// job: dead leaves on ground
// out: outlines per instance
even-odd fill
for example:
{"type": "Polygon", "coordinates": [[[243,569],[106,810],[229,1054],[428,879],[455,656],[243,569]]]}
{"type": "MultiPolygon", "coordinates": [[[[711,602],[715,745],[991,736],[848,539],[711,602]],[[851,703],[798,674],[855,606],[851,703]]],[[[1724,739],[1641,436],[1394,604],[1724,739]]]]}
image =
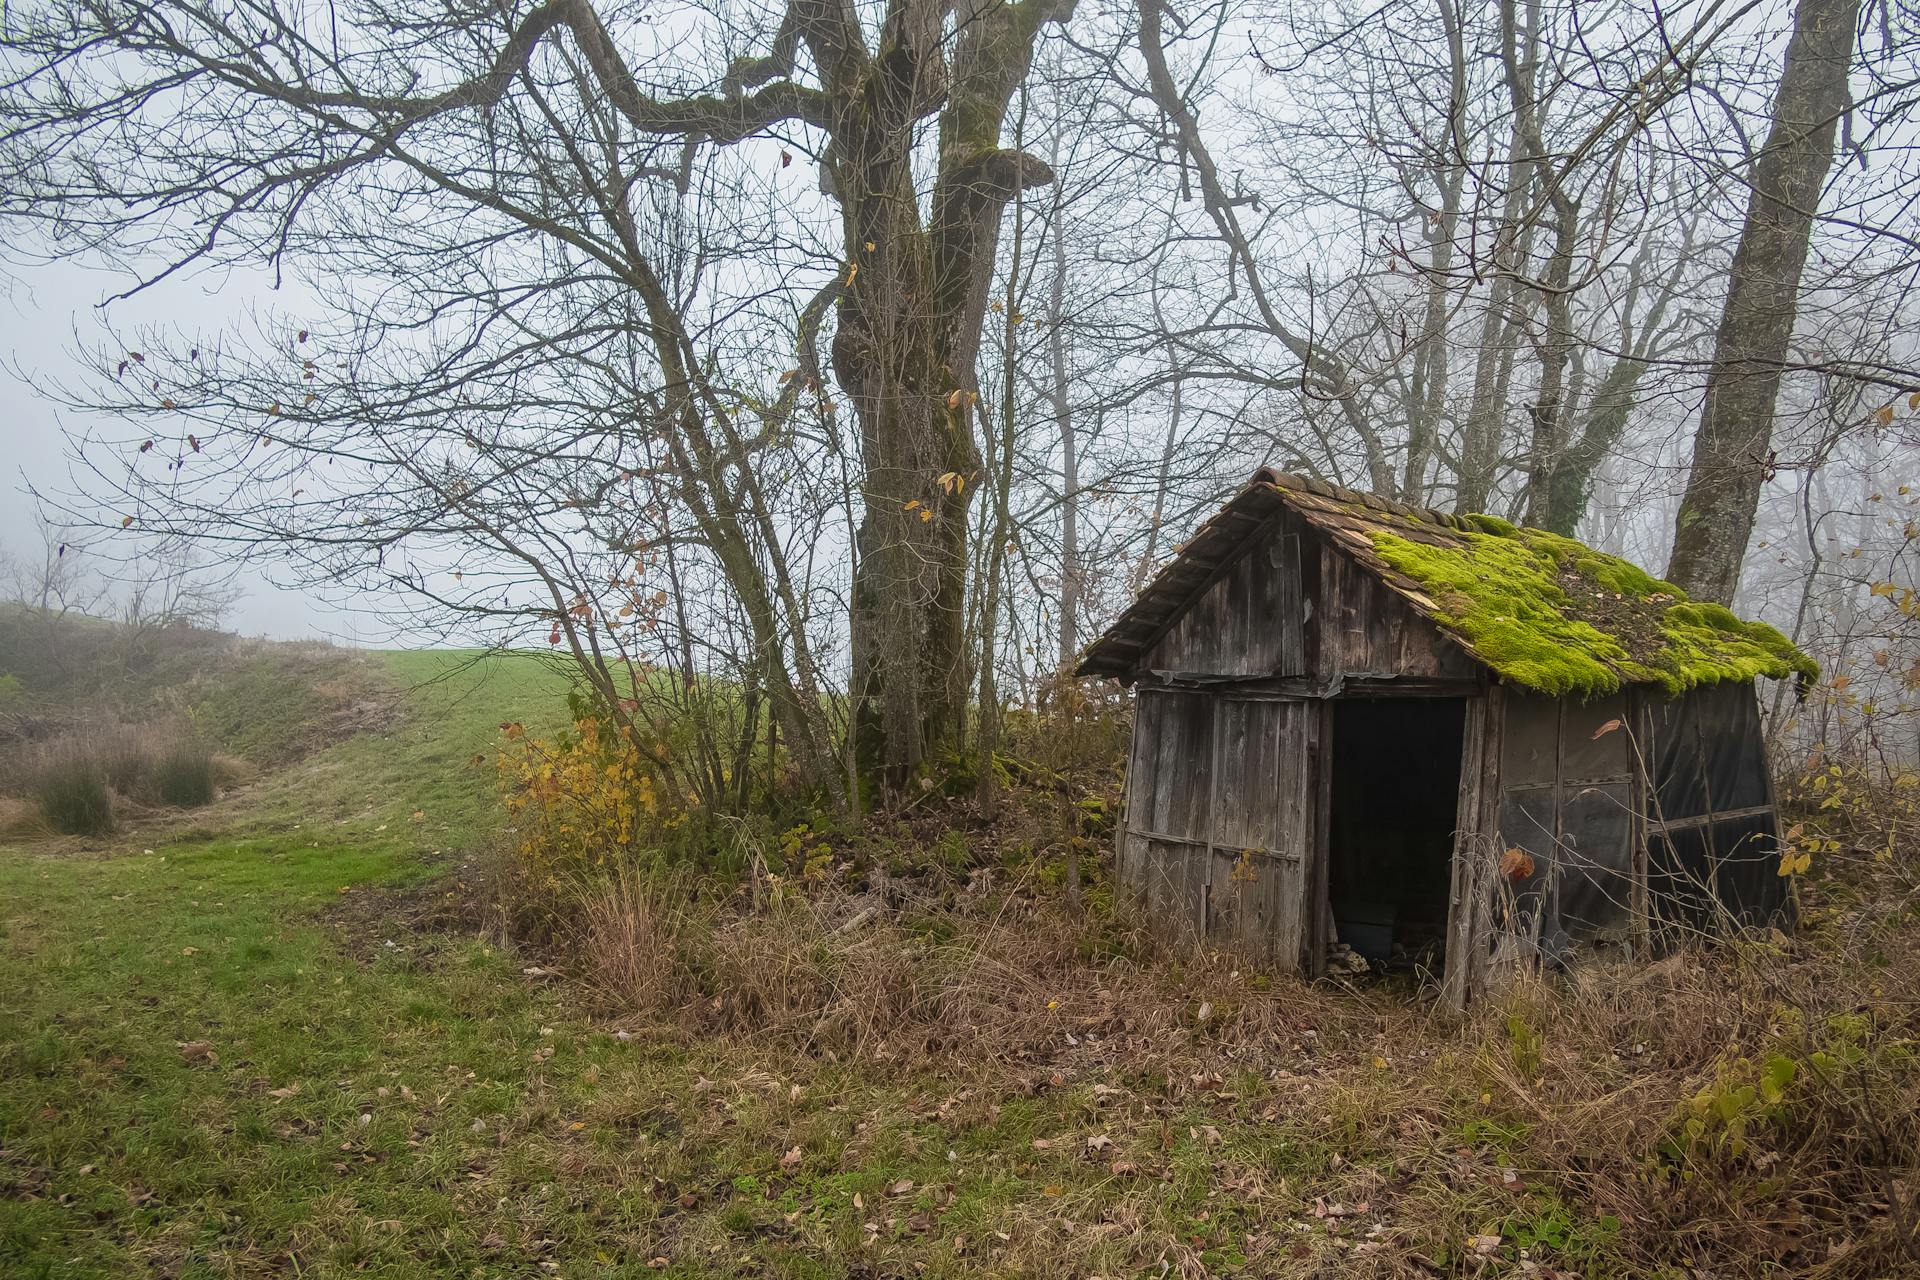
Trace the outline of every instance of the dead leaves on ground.
{"type": "Polygon", "coordinates": [[[193,1066],[218,1066],[220,1059],[211,1042],[204,1040],[175,1042],[185,1062],[193,1066]]]}

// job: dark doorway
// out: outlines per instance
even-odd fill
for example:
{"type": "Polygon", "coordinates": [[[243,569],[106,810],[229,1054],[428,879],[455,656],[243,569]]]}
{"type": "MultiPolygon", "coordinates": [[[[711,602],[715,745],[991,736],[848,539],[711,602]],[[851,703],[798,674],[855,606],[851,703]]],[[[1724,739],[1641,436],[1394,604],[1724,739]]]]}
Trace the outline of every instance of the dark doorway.
{"type": "Polygon", "coordinates": [[[1334,702],[1328,838],[1328,896],[1336,937],[1378,969],[1423,967],[1436,975],[1441,971],[1451,885],[1453,838],[1456,827],[1465,708],[1464,699],[1403,697],[1386,699],[1341,699],[1334,702]]]}

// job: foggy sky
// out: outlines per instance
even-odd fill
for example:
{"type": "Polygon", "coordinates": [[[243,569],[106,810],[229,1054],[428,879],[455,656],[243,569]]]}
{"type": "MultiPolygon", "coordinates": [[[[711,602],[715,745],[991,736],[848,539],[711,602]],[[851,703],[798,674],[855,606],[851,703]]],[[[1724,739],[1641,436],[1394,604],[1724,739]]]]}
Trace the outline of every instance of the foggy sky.
{"type": "MultiPolygon", "coordinates": [[[[13,262],[0,267],[0,455],[0,547],[13,554],[37,558],[39,543],[30,488],[57,494],[70,492],[65,431],[88,426],[87,420],[42,393],[35,384],[56,380],[84,387],[86,371],[80,360],[80,345],[102,340],[107,323],[120,330],[155,324],[192,331],[224,330],[249,306],[282,307],[307,301],[297,285],[273,292],[270,281],[239,278],[226,271],[166,283],[140,296],[100,305],[129,284],[125,274],[71,263],[25,264],[13,262]]],[[[382,629],[366,614],[379,611],[377,599],[357,602],[364,613],[338,608],[305,592],[275,585],[260,569],[246,567],[239,580],[245,591],[224,624],[239,633],[281,639],[327,638],[346,644],[379,637],[382,629]]]]}

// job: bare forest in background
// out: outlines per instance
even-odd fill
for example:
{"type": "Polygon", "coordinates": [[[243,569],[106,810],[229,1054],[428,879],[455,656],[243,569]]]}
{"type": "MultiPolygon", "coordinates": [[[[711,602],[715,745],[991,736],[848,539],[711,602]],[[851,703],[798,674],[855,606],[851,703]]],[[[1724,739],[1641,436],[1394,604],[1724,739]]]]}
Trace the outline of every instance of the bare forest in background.
{"type": "MultiPolygon", "coordinates": [[[[397,636],[545,644],[574,661],[611,729],[658,762],[656,782],[723,811],[800,790],[847,812],[993,755],[1007,709],[1059,706],[1061,672],[1202,515],[1263,463],[1440,510],[1481,511],[1577,536],[1782,628],[1827,669],[1812,700],[1776,699],[1770,728],[1796,748],[1911,761],[1920,742],[1913,449],[1919,416],[1915,9],[1892,3],[1242,2],[1097,8],[1066,1],[646,5],[572,0],[466,8],[48,1],[0,18],[0,205],[19,257],[75,255],[124,267],[129,295],[232,270],[287,286],[284,307],[151,332],[95,331],[82,371],[41,386],[77,414],[70,485],[40,495],[61,518],[267,568],[279,581],[378,605],[397,636]]],[[[976,769],[979,800],[992,805],[996,770],[976,769]]]]}

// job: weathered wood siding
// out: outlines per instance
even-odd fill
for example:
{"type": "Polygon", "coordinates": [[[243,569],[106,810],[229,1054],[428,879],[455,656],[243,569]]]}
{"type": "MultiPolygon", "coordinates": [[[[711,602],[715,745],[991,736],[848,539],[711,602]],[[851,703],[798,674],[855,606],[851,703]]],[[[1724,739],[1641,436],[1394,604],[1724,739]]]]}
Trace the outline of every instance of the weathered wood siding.
{"type": "Polygon", "coordinates": [[[1325,719],[1316,703],[1144,687],[1137,698],[1134,742],[1118,864],[1121,881],[1139,895],[1158,928],[1237,947],[1286,971],[1312,970],[1317,906],[1308,893],[1309,870],[1317,845],[1318,769],[1325,719]]]}
{"type": "MultiPolygon", "coordinates": [[[[1284,971],[1318,972],[1328,943],[1326,798],[1332,721],[1328,699],[1355,688],[1351,681],[1404,682],[1406,692],[1432,692],[1420,681],[1484,689],[1482,668],[1414,609],[1293,512],[1283,510],[1253,531],[1141,657],[1126,802],[1116,852],[1120,881],[1140,897],[1157,928],[1236,947],[1284,971]]],[[[1491,831],[1499,794],[1491,787],[1470,802],[1475,830],[1491,831]]],[[[1499,727],[1474,710],[1469,733],[1498,752],[1499,727]]],[[[1456,891],[1481,895],[1493,873],[1489,866],[1456,891]]]]}
{"type": "Polygon", "coordinates": [[[1282,517],[1264,525],[1148,653],[1142,664],[1146,670],[1174,675],[1250,678],[1297,675],[1305,672],[1300,566],[1302,544],[1297,521],[1282,517]]]}
{"type": "Polygon", "coordinates": [[[1290,512],[1282,512],[1257,531],[1143,656],[1138,669],[1149,678],[1221,680],[1308,676],[1325,683],[1351,677],[1478,681],[1484,677],[1481,666],[1340,547],[1290,512]]]}
{"type": "Polygon", "coordinates": [[[1475,680],[1483,674],[1479,665],[1432,624],[1338,547],[1322,539],[1317,546],[1317,584],[1312,599],[1309,646],[1315,676],[1327,679],[1353,675],[1475,680]]]}
{"type": "Polygon", "coordinates": [[[1448,915],[1442,997],[1453,1009],[1462,1009],[1486,990],[1490,969],[1492,925],[1498,869],[1503,847],[1496,830],[1502,793],[1499,768],[1503,747],[1505,689],[1495,684],[1484,696],[1467,702],[1448,915]]]}

